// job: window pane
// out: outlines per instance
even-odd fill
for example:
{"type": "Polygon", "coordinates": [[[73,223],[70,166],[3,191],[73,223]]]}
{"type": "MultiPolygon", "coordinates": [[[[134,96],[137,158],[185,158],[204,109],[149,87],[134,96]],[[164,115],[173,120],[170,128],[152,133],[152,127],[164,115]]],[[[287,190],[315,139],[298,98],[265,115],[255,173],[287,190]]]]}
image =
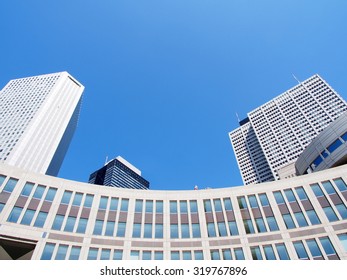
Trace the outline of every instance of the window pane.
{"type": "Polygon", "coordinates": [[[291,229],[296,227],[292,218],[290,214],[283,214],[282,216],[286,225],[287,229],[291,229]]]}
{"type": "Polygon", "coordinates": [[[152,238],[152,224],[148,223],[145,223],[144,226],[144,238],[152,238]]]}
{"type": "Polygon", "coordinates": [[[340,178],[336,178],[338,179],[334,179],[334,181],[336,185],[340,191],[347,191],[347,186],[344,181],[340,178]]]}
{"type": "Polygon", "coordinates": [[[170,227],[170,238],[178,238],[178,225],[176,224],[171,224],[170,227]]]}
{"type": "Polygon", "coordinates": [[[88,255],[87,260],[97,260],[98,250],[97,248],[90,248],[89,251],[88,255]]]}
{"type": "Polygon", "coordinates": [[[55,244],[50,243],[46,243],[45,247],[44,248],[43,252],[41,256],[41,260],[51,260],[55,245],[55,244]]]}
{"type": "Polygon", "coordinates": [[[276,260],[276,257],[273,249],[271,245],[268,245],[263,247],[266,259],[269,260],[276,260]]]}
{"type": "Polygon", "coordinates": [[[111,199],[110,208],[111,211],[117,211],[118,207],[118,205],[119,199],[117,198],[112,197],[111,199]]]}
{"type": "Polygon", "coordinates": [[[302,212],[297,212],[295,213],[294,214],[294,215],[299,226],[299,227],[303,227],[308,226],[308,224],[302,212]]]}
{"type": "Polygon", "coordinates": [[[115,223],[114,221],[107,221],[106,226],[105,232],[105,236],[112,236],[114,235],[115,223]]]}
{"type": "Polygon", "coordinates": [[[184,214],[188,213],[187,201],[180,201],[180,211],[181,215],[183,212],[184,214]]]}
{"type": "Polygon", "coordinates": [[[70,232],[74,232],[73,231],[75,225],[76,219],[76,217],[68,216],[67,221],[65,225],[64,231],[70,232]]]}
{"type": "Polygon", "coordinates": [[[139,260],[140,259],[139,255],[139,251],[131,251],[130,254],[130,260],[139,260]]]}
{"type": "Polygon", "coordinates": [[[304,187],[299,187],[295,189],[298,196],[300,200],[307,200],[308,198],[304,189],[302,188],[304,187]]]}
{"type": "Polygon", "coordinates": [[[192,213],[196,213],[198,212],[197,201],[195,200],[191,200],[190,203],[190,212],[192,213]]]}
{"type": "Polygon", "coordinates": [[[237,198],[238,200],[239,208],[242,209],[247,209],[247,205],[245,197],[241,196],[243,197],[239,197],[237,198]]]}
{"type": "Polygon", "coordinates": [[[0,203],[0,213],[1,213],[5,205],[4,203],[0,203]]]}
{"type": "Polygon", "coordinates": [[[340,139],[336,139],[332,144],[327,147],[327,150],[331,153],[332,153],[343,144],[341,140],[340,139]]]}
{"type": "Polygon", "coordinates": [[[81,247],[76,246],[72,246],[70,254],[69,260],[78,260],[79,258],[81,247]]]}
{"type": "Polygon", "coordinates": [[[193,223],[192,226],[193,234],[193,238],[199,238],[201,237],[200,226],[198,223],[193,223]]]}
{"type": "Polygon", "coordinates": [[[78,226],[76,232],[79,233],[85,233],[88,221],[88,219],[84,218],[80,218],[78,226]]]}
{"type": "Polygon", "coordinates": [[[125,235],[126,223],[124,222],[119,222],[118,224],[117,237],[124,237],[125,235]]]}
{"type": "Polygon", "coordinates": [[[163,252],[161,251],[155,251],[154,254],[154,259],[157,260],[163,260],[163,252]]]}
{"type": "Polygon", "coordinates": [[[114,250],[113,259],[114,260],[122,260],[123,252],[122,250],[114,250]]]}
{"type": "Polygon", "coordinates": [[[221,200],[219,199],[214,199],[213,202],[214,202],[215,212],[220,212],[222,211],[221,200]]]}
{"type": "Polygon", "coordinates": [[[82,199],[83,195],[82,193],[76,193],[74,197],[72,205],[76,206],[80,206],[81,204],[82,199]]]}
{"type": "Polygon", "coordinates": [[[262,260],[262,254],[261,256],[260,248],[258,247],[251,247],[251,252],[253,260],[262,260]]]}
{"type": "Polygon", "coordinates": [[[65,260],[66,254],[67,254],[68,246],[66,245],[61,245],[63,244],[59,245],[58,250],[55,257],[55,260],[65,260]]]}
{"type": "Polygon", "coordinates": [[[172,251],[171,254],[171,260],[179,260],[180,259],[179,252],[177,251],[172,251]]]}
{"type": "Polygon", "coordinates": [[[16,223],[17,222],[22,210],[24,209],[20,207],[18,207],[14,206],[7,220],[9,222],[10,222],[16,223]]]}
{"type": "Polygon", "coordinates": [[[230,198],[224,198],[224,206],[226,211],[230,211],[233,210],[231,200],[230,198]]]}
{"type": "Polygon", "coordinates": [[[121,211],[123,211],[127,212],[128,210],[128,206],[129,200],[127,199],[122,199],[121,202],[121,211]]]}
{"type": "Polygon", "coordinates": [[[148,200],[147,202],[146,200],[146,207],[145,212],[148,213],[153,213],[153,202],[152,200],[148,200]]]}
{"type": "Polygon", "coordinates": [[[226,227],[225,222],[219,222],[217,223],[218,231],[220,237],[227,236],[227,231],[226,227]]]}
{"type": "Polygon", "coordinates": [[[326,182],[322,182],[322,184],[328,194],[335,194],[336,192],[330,181],[324,181],[326,182]]]}
{"type": "Polygon", "coordinates": [[[298,257],[300,259],[308,259],[308,256],[305,248],[302,242],[300,241],[293,243],[298,257]]]}
{"type": "Polygon", "coordinates": [[[2,175],[0,175],[0,188],[3,183],[6,177],[2,175]]]}
{"type": "Polygon", "coordinates": [[[265,232],[267,231],[266,228],[263,218],[256,218],[255,221],[256,221],[256,225],[258,232],[265,232]]]}
{"type": "Polygon", "coordinates": [[[3,190],[4,192],[8,192],[11,193],[14,189],[18,181],[17,179],[11,178],[7,181],[7,182],[3,190]]]}
{"type": "Polygon", "coordinates": [[[99,209],[104,210],[106,210],[108,201],[108,197],[102,196],[100,200],[99,207],[99,209]]]}
{"type": "Polygon", "coordinates": [[[134,223],[133,226],[133,232],[132,237],[135,238],[140,238],[141,236],[141,224],[139,223],[134,223]]]}
{"type": "Polygon", "coordinates": [[[211,256],[211,260],[220,260],[220,255],[218,250],[211,250],[210,252],[211,256]]]}
{"type": "Polygon", "coordinates": [[[103,224],[104,221],[102,220],[96,220],[95,223],[93,233],[93,235],[100,235],[102,234],[103,224]]]}
{"type": "Polygon", "coordinates": [[[111,250],[109,249],[102,249],[101,254],[100,260],[110,260],[110,258],[111,250]]]}
{"type": "Polygon", "coordinates": [[[91,208],[94,196],[90,194],[87,194],[84,202],[84,207],[91,208]]]}
{"type": "Polygon", "coordinates": [[[250,220],[252,219],[248,219],[243,221],[244,223],[244,225],[246,233],[247,234],[255,233],[255,232],[252,221],[250,220]]]}
{"type": "Polygon", "coordinates": [[[232,221],[228,222],[230,234],[233,235],[239,235],[239,234],[236,222],[235,221],[232,221]]]}
{"type": "Polygon", "coordinates": [[[207,223],[208,237],[216,237],[216,233],[214,223],[207,223]]]}
{"type": "Polygon", "coordinates": [[[279,230],[278,225],[276,221],[275,217],[271,216],[266,218],[267,220],[267,221],[270,231],[275,231],[279,230]]]}
{"type": "Polygon", "coordinates": [[[176,214],[177,212],[177,201],[170,201],[170,214],[176,214]]]}
{"type": "Polygon", "coordinates": [[[164,232],[163,228],[163,224],[155,224],[155,238],[163,238],[163,230],[164,232]]]}
{"type": "Polygon", "coordinates": [[[57,191],[57,189],[53,188],[49,188],[45,198],[46,201],[51,201],[51,202],[53,201],[57,191]]]}
{"type": "Polygon", "coordinates": [[[43,186],[39,185],[39,187],[38,185],[33,195],[34,198],[41,199],[45,190],[45,186],[43,186]]]}
{"type": "Polygon", "coordinates": [[[234,249],[235,259],[238,260],[245,260],[244,253],[243,254],[243,249],[241,248],[236,248],[238,249],[234,249]]]}
{"type": "Polygon", "coordinates": [[[269,206],[269,202],[266,194],[265,193],[263,194],[259,194],[259,198],[262,206],[269,206]]]}
{"type": "Polygon", "coordinates": [[[192,260],[192,256],[191,251],[183,251],[183,260],[192,260]]]}
{"type": "Polygon", "coordinates": [[[345,205],[343,204],[338,204],[340,205],[335,205],[335,206],[340,214],[340,215],[342,218],[343,219],[347,219],[347,209],[345,205]]]}
{"type": "Polygon", "coordinates": [[[312,256],[314,257],[318,257],[322,256],[322,254],[318,246],[317,242],[313,239],[306,241],[312,256]]]}
{"type": "Polygon", "coordinates": [[[143,254],[142,259],[145,260],[151,260],[151,251],[143,251],[143,254]]]}
{"type": "Polygon", "coordinates": [[[259,208],[259,206],[255,195],[252,195],[248,196],[248,197],[251,208],[259,208]]]}
{"type": "Polygon", "coordinates": [[[181,224],[181,238],[190,238],[190,235],[189,224],[181,224]]]}
{"type": "Polygon", "coordinates": [[[212,212],[212,210],[211,201],[209,200],[204,200],[204,211],[207,213],[212,212]]]}
{"type": "Polygon", "coordinates": [[[33,183],[29,183],[27,182],[23,188],[23,189],[21,193],[22,196],[29,196],[34,186],[34,184],[33,183]]]}
{"type": "Polygon", "coordinates": [[[63,195],[61,203],[64,204],[69,204],[72,194],[72,192],[70,191],[65,191],[63,195]]]}
{"type": "Polygon", "coordinates": [[[59,215],[57,214],[54,220],[52,227],[53,230],[61,230],[62,225],[64,218],[64,216],[63,215],[59,215]]]}
{"type": "Polygon", "coordinates": [[[292,190],[290,189],[286,189],[288,190],[284,190],[284,192],[289,203],[290,202],[296,202],[296,199],[294,194],[292,190]]]}
{"type": "Polygon", "coordinates": [[[327,217],[330,222],[333,222],[338,220],[338,218],[335,213],[333,209],[329,206],[328,207],[324,207],[323,209],[327,217]]]}
{"type": "Polygon", "coordinates": [[[156,201],[156,213],[158,214],[162,214],[163,212],[163,201],[156,201]]]}
{"type": "Polygon", "coordinates": [[[285,203],[284,198],[281,192],[279,191],[277,191],[273,193],[276,201],[278,205],[279,204],[283,204],[285,203]]]}
{"type": "Polygon", "coordinates": [[[27,209],[21,221],[21,224],[28,225],[30,225],[32,220],[35,213],[35,211],[30,209],[27,209]]]}
{"type": "Polygon", "coordinates": [[[333,245],[332,244],[329,238],[327,237],[323,237],[319,238],[320,241],[326,254],[326,255],[330,256],[328,255],[335,255],[336,253],[336,252],[333,245]]]}
{"type": "Polygon", "coordinates": [[[318,216],[317,215],[315,211],[316,210],[311,209],[313,210],[307,210],[306,212],[312,225],[320,224],[321,223],[318,216]]]}
{"type": "Polygon", "coordinates": [[[286,248],[284,244],[276,244],[277,253],[278,253],[280,261],[281,260],[288,260],[290,259],[286,248]]]}
{"type": "Polygon", "coordinates": [[[317,184],[312,184],[311,187],[313,191],[316,196],[317,197],[324,196],[324,195],[319,185],[317,184]]]}
{"type": "Polygon", "coordinates": [[[231,250],[229,249],[224,249],[222,250],[223,260],[232,260],[231,250]]]}
{"type": "Polygon", "coordinates": [[[345,252],[347,252],[347,233],[343,234],[338,235],[339,239],[342,244],[344,248],[345,252]]]}
{"type": "Polygon", "coordinates": [[[197,260],[203,260],[204,259],[203,256],[203,252],[201,251],[194,251],[194,259],[197,260]]]}

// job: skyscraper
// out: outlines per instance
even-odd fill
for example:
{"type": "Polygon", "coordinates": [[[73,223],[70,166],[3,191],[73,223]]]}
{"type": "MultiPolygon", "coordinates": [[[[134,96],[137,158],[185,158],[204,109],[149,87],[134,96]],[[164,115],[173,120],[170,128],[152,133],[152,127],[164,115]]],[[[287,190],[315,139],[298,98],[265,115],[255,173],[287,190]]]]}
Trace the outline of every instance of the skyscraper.
{"type": "Polygon", "coordinates": [[[135,189],[149,189],[149,182],[141,176],[141,171],[135,167],[123,158],[119,156],[114,159],[106,163],[103,167],[96,171],[91,174],[89,178],[89,183],[93,184],[124,188],[135,189]]]}
{"type": "Polygon", "coordinates": [[[57,175],[77,124],[84,87],[67,72],[58,73],[36,76],[12,80],[0,91],[0,162],[2,162],[36,172],[51,175],[57,175]]]}
{"type": "Polygon", "coordinates": [[[278,96],[261,106],[248,113],[248,117],[244,121],[240,122],[240,127],[229,133],[230,138],[236,157],[244,184],[248,184],[264,182],[272,180],[278,180],[280,177],[279,172],[285,168],[288,168],[287,173],[290,174],[294,169],[294,164],[296,160],[302,152],[308,145],[323,129],[340,116],[343,112],[347,110],[347,103],[331,86],[318,75],[314,75],[308,79],[278,96]]]}

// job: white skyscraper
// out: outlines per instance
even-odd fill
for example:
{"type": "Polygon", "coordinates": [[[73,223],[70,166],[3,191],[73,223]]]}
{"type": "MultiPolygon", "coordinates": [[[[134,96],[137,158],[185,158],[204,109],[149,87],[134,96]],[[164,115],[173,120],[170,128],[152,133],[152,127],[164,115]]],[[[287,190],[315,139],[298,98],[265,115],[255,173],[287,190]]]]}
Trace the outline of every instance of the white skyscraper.
{"type": "Polygon", "coordinates": [[[67,72],[56,73],[12,80],[0,91],[0,162],[2,162],[40,173],[52,175],[57,175],[77,124],[84,87],[67,72]]]}
{"type": "Polygon", "coordinates": [[[333,90],[318,74],[313,76],[261,106],[250,112],[247,119],[240,123],[240,127],[228,133],[233,147],[243,180],[245,184],[258,183],[280,178],[279,171],[287,166],[293,164],[302,152],[315,137],[327,126],[347,110],[347,104],[338,93],[333,90]]]}

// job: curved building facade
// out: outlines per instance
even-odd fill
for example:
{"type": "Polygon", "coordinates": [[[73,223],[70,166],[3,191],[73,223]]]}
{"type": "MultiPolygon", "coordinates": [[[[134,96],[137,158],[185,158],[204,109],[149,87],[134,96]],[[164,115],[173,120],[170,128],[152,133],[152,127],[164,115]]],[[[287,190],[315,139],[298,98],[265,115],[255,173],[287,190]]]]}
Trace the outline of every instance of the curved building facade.
{"type": "Polygon", "coordinates": [[[163,260],[191,259],[195,260],[260,259],[347,259],[347,165],[285,180],[259,184],[253,186],[185,191],[170,191],[136,190],[111,188],[73,181],[30,172],[14,167],[0,164],[0,259],[92,259],[127,260],[131,259],[150,260],[163,260]]]}

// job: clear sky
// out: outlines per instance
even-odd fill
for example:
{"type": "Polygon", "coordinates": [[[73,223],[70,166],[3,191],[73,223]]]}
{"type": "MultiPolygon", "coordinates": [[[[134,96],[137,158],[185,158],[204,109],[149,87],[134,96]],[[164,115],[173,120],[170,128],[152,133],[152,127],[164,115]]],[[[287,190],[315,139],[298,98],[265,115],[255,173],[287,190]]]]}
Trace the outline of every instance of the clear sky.
{"type": "Polygon", "coordinates": [[[143,177],[151,182],[151,189],[193,189],[195,185],[216,188],[241,185],[242,181],[227,133],[238,126],[236,112],[242,119],[250,111],[297,84],[292,74],[302,81],[317,72],[347,100],[347,0],[281,0],[99,0],[61,0],[57,1],[37,0],[1,0],[0,5],[0,89],[11,79],[63,71],[67,71],[85,86],[84,97],[79,124],[58,177],[87,182],[90,173],[104,165],[106,157],[110,159],[120,155],[142,171],[143,177]]]}

